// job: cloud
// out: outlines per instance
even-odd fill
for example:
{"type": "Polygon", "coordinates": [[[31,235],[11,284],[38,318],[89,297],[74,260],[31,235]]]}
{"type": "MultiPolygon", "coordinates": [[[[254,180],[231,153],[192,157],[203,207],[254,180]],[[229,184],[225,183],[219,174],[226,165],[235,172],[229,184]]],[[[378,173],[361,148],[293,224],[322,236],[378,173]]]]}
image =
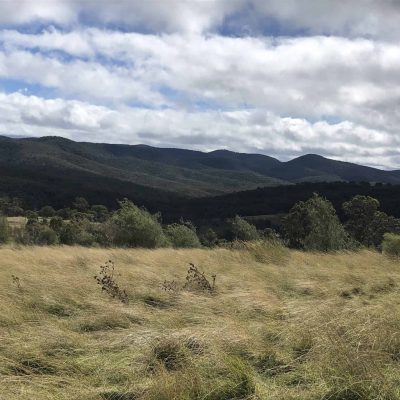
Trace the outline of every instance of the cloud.
{"type": "Polygon", "coordinates": [[[77,9],[73,6],[73,2],[62,0],[18,0],[18,4],[13,0],[2,0],[0,3],[0,24],[11,25],[17,25],[39,21],[47,21],[64,24],[73,22],[77,17],[77,9]]]}
{"type": "Polygon", "coordinates": [[[235,151],[259,152],[285,159],[306,153],[324,151],[324,154],[336,158],[378,166],[395,167],[400,159],[400,147],[400,138],[393,139],[388,133],[384,133],[347,121],[335,125],[322,121],[314,123],[298,118],[283,118],[260,109],[222,112],[208,111],[187,112],[180,110],[152,110],[122,106],[117,109],[111,109],[104,106],[94,106],[89,103],[59,99],[46,100],[35,96],[27,96],[20,93],[7,94],[0,93],[0,134],[6,135],[11,133],[30,136],[57,135],[77,140],[138,144],[143,143],[159,146],[188,147],[207,151],[223,148],[228,148],[235,151]]]}
{"type": "Polygon", "coordinates": [[[400,86],[400,46],[397,40],[400,30],[397,26],[400,10],[398,2],[387,0],[320,1],[308,0],[216,0],[124,1],[102,2],[70,0],[23,1],[17,10],[14,2],[3,0],[0,6],[0,78],[0,131],[7,134],[44,135],[48,134],[97,141],[144,143],[203,149],[228,148],[243,151],[257,151],[285,158],[307,152],[317,152],[331,157],[396,168],[399,162],[400,86]],[[18,86],[21,93],[14,93],[18,86]]]}
{"type": "Polygon", "coordinates": [[[298,117],[314,120],[329,118],[354,121],[372,128],[396,132],[400,115],[396,108],[400,98],[400,46],[374,40],[316,36],[303,38],[232,38],[215,35],[206,37],[199,35],[152,35],[136,33],[125,33],[95,29],[84,29],[67,33],[52,30],[36,35],[22,34],[16,31],[2,31],[0,39],[4,49],[0,53],[0,77],[23,80],[59,90],[60,95],[75,96],[88,101],[125,102],[139,102],[154,107],[192,108],[201,103],[203,107],[226,109],[263,108],[278,115],[298,117]],[[62,57],[56,51],[66,54],[62,57]]]}
{"type": "Polygon", "coordinates": [[[1,0],[0,5],[0,24],[10,26],[36,22],[59,24],[63,26],[71,26],[78,23],[85,23],[93,26],[116,25],[125,29],[144,31],[150,33],[202,33],[226,30],[235,35],[256,35],[276,29],[284,35],[298,31],[303,34],[312,35],[329,34],[341,36],[384,38],[390,40],[397,40],[400,30],[398,22],[400,17],[400,3],[396,0],[227,0],[175,0],[161,1],[151,0],[143,2],[138,0],[89,1],[69,0],[19,0],[17,8],[14,0],[1,0]]]}

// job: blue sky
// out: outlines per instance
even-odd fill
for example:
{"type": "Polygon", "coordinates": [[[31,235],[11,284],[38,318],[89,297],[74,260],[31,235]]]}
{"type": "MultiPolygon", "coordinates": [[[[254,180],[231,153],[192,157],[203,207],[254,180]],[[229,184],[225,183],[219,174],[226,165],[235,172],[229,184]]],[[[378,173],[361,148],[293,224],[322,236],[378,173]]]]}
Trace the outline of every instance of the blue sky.
{"type": "Polygon", "coordinates": [[[283,159],[314,152],[330,157],[390,169],[400,169],[400,135],[398,130],[400,115],[400,26],[400,3],[390,0],[151,0],[145,2],[133,0],[96,1],[62,0],[1,0],[0,5],[0,134],[33,136],[58,135],[76,140],[181,147],[209,151],[224,147],[234,151],[263,153],[283,159]]]}

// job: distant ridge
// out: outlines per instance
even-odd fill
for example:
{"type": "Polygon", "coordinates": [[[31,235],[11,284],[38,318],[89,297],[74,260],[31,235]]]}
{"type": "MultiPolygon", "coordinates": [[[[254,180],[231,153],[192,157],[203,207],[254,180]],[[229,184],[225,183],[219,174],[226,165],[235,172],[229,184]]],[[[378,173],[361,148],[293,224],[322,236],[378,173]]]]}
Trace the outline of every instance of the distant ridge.
{"type": "Polygon", "coordinates": [[[112,203],[115,199],[126,196],[152,207],[156,207],[161,202],[168,202],[178,198],[207,197],[263,187],[286,185],[302,182],[321,182],[346,181],[400,184],[400,171],[385,171],[351,163],[332,160],[315,154],[304,155],[287,162],[282,162],[266,155],[237,153],[226,150],[218,150],[207,153],[198,151],[170,148],[160,148],[143,145],[131,145],[77,142],[59,137],[25,138],[15,138],[0,136],[0,194],[8,194],[28,198],[32,202],[40,203],[52,199],[58,204],[63,204],[75,195],[85,195],[97,202],[112,203]]]}

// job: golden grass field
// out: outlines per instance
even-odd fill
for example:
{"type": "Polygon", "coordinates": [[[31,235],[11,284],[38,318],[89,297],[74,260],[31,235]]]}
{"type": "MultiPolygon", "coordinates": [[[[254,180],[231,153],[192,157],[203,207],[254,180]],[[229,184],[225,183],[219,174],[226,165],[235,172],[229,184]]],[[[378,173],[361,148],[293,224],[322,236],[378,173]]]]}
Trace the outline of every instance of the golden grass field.
{"type": "Polygon", "coordinates": [[[400,263],[375,252],[367,251],[343,254],[313,254],[280,249],[216,250],[149,250],[93,249],[74,247],[8,247],[0,248],[0,400],[91,399],[121,400],[206,399],[210,400],[251,399],[289,400],[293,399],[376,400],[400,399],[400,263]],[[210,275],[216,274],[216,292],[188,291],[166,292],[159,289],[165,279],[184,283],[189,261],[210,275]],[[111,298],[97,285],[94,276],[107,259],[113,259],[119,274],[116,278],[121,288],[126,289],[130,300],[128,306],[111,298]],[[20,288],[12,276],[19,277],[20,288]]]}

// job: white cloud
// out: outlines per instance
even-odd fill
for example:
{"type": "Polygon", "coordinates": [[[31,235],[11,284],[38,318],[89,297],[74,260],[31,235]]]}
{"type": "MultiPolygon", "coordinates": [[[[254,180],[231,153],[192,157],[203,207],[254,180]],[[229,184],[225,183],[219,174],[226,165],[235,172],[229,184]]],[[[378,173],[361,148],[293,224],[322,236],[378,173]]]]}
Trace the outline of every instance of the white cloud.
{"type": "Polygon", "coordinates": [[[34,96],[27,96],[20,93],[8,94],[0,93],[0,134],[6,135],[11,133],[30,136],[57,135],[77,140],[138,144],[143,143],[160,146],[189,147],[206,151],[221,148],[227,148],[238,151],[260,152],[281,158],[283,154],[294,156],[310,152],[320,152],[323,148],[325,154],[333,157],[378,166],[394,167],[400,161],[400,138],[393,139],[389,134],[373,130],[348,121],[331,125],[326,122],[311,123],[301,118],[283,118],[263,110],[229,111],[224,112],[210,111],[187,112],[178,110],[151,110],[122,106],[117,109],[112,109],[102,106],[94,106],[80,101],[66,101],[61,99],[47,100],[34,96]],[[386,155],[390,151],[391,159],[386,155]]]}
{"type": "Polygon", "coordinates": [[[61,94],[74,95],[86,100],[115,102],[137,101],[156,106],[174,104],[174,108],[182,108],[197,101],[214,103],[223,108],[241,109],[244,105],[266,109],[279,115],[316,119],[331,117],[336,119],[351,120],[375,129],[385,129],[395,132],[399,122],[399,112],[394,112],[400,99],[400,46],[366,39],[349,39],[333,37],[285,38],[231,38],[219,36],[179,35],[175,34],[162,36],[88,29],[67,33],[52,30],[39,35],[30,35],[12,31],[0,32],[0,42],[4,43],[5,50],[0,53],[0,77],[20,79],[58,89],[61,94]],[[51,52],[56,50],[66,52],[73,59],[66,61],[51,52]],[[162,92],[163,86],[178,93],[173,100],[162,92]],[[37,48],[43,53],[33,52],[37,48]]]}
{"type": "Polygon", "coordinates": [[[318,0],[214,0],[124,1],[102,2],[70,0],[22,0],[18,9],[14,1],[2,0],[0,4],[0,23],[9,27],[0,31],[0,87],[5,88],[0,98],[0,132],[31,135],[59,134],[63,136],[98,141],[138,143],[210,149],[229,147],[234,150],[262,152],[280,156],[313,152],[368,164],[398,168],[400,140],[398,130],[400,123],[400,45],[398,41],[400,8],[397,2],[389,0],[318,0]],[[270,32],[275,24],[283,26],[282,32],[303,32],[303,36],[290,37],[256,36],[229,37],[218,34],[218,28],[251,33],[270,32]],[[39,20],[48,28],[36,34],[23,33],[18,26],[39,20]],[[14,93],[6,84],[11,81],[27,87],[31,96],[14,93]],[[49,88],[55,99],[46,100],[39,97],[37,88],[49,88]],[[129,29],[126,33],[111,29],[108,23],[129,29]],[[62,29],[51,28],[50,23],[61,24],[62,29]],[[89,21],[93,28],[85,27],[82,21],[89,21]]]}
{"type": "Polygon", "coordinates": [[[38,21],[49,21],[57,23],[72,23],[78,15],[75,7],[73,7],[73,2],[62,0],[2,0],[0,3],[0,24],[7,24],[16,25],[38,21]]]}
{"type": "Polygon", "coordinates": [[[257,34],[280,26],[283,33],[298,30],[307,34],[332,34],[342,36],[364,36],[397,40],[400,30],[398,22],[400,17],[400,3],[396,0],[232,0],[128,0],[99,1],[91,0],[18,0],[18,7],[15,0],[1,0],[0,5],[0,24],[16,25],[38,21],[70,26],[80,21],[90,21],[94,25],[115,24],[132,29],[140,29],[152,32],[174,32],[197,33],[213,32],[222,27],[227,27],[235,33],[250,33],[257,34]]]}

